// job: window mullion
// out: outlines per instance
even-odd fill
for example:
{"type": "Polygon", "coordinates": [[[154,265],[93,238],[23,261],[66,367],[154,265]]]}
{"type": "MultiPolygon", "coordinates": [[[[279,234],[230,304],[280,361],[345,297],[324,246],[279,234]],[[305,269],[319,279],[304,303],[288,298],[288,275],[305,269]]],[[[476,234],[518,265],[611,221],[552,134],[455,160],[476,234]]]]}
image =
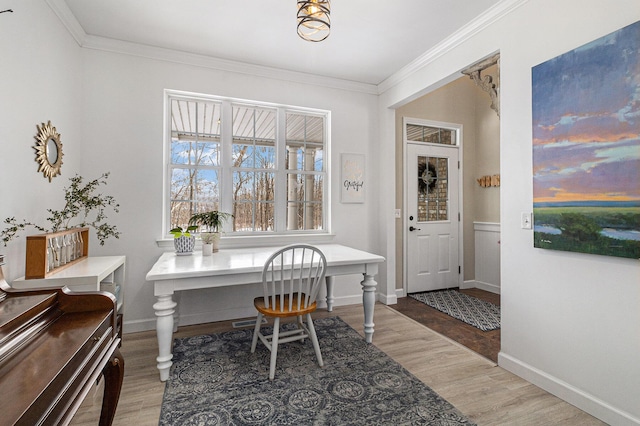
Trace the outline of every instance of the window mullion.
{"type": "MultiPolygon", "coordinates": [[[[223,101],[221,111],[221,164],[222,166],[220,180],[220,210],[224,212],[233,213],[233,193],[232,152],[232,128],[233,124],[232,115],[232,104],[228,101],[223,101]]],[[[225,232],[232,232],[232,221],[226,221],[223,228],[225,232]]]]}
{"type": "Polygon", "coordinates": [[[285,167],[286,163],[286,110],[283,108],[277,108],[276,139],[276,166],[274,203],[275,215],[275,232],[282,232],[286,231],[287,198],[287,175],[285,167]]]}
{"type": "Polygon", "coordinates": [[[161,235],[167,236],[171,223],[171,181],[172,171],[171,156],[172,130],[171,121],[172,117],[171,113],[172,107],[172,99],[166,91],[164,97],[164,124],[165,122],[164,135],[165,141],[163,155],[163,161],[165,166],[163,170],[163,193],[165,194],[163,197],[163,208],[162,221],[163,229],[161,235]]]}

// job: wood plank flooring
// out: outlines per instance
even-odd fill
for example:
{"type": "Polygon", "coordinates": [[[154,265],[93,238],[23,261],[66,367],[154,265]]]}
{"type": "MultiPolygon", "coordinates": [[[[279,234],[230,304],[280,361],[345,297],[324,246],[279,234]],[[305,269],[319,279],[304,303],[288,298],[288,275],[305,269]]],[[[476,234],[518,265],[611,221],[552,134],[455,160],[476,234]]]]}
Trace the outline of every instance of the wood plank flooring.
{"type": "MultiPolygon", "coordinates": [[[[479,425],[604,425],[600,421],[497,366],[486,358],[420,324],[401,313],[382,304],[377,304],[374,318],[375,324],[374,344],[402,365],[479,425]]],[[[155,331],[124,335],[122,350],[125,360],[125,378],[114,424],[144,426],[158,424],[164,386],[160,381],[156,367],[157,346],[155,331]]],[[[362,335],[363,315],[361,305],[336,307],[333,313],[319,311],[314,314],[316,318],[338,315],[362,335]]],[[[96,425],[100,408],[100,398],[90,396],[72,423],[74,425],[96,425]]],[[[229,321],[180,328],[176,336],[181,337],[217,332],[232,329],[229,321]]]]}
{"type": "MultiPolygon", "coordinates": [[[[398,304],[389,306],[433,330],[448,337],[497,363],[497,359],[500,348],[500,330],[483,331],[454,318],[410,297],[399,298],[398,304]]],[[[494,304],[500,306],[500,295],[474,288],[459,290],[463,293],[494,304]]]]}

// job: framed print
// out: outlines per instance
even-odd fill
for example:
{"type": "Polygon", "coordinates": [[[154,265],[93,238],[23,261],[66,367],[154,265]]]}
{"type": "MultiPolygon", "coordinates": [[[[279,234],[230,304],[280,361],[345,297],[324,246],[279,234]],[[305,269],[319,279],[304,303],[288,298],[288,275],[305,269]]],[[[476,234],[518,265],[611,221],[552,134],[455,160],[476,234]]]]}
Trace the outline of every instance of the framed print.
{"type": "Polygon", "coordinates": [[[365,156],[362,154],[349,154],[343,153],[341,156],[341,203],[364,203],[365,199],[366,184],[365,179],[365,156]]]}

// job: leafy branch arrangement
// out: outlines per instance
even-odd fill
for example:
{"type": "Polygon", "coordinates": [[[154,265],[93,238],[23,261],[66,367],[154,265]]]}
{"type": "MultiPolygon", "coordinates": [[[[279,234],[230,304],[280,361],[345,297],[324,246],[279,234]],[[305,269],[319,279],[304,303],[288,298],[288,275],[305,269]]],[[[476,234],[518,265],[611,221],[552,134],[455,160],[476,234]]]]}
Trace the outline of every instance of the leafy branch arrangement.
{"type": "Polygon", "coordinates": [[[100,245],[104,245],[106,239],[110,237],[119,238],[120,234],[116,226],[110,225],[104,222],[107,218],[106,211],[108,207],[118,214],[119,206],[113,196],[98,194],[94,193],[100,185],[106,185],[110,173],[106,172],[96,179],[83,184],[83,178],[78,175],[70,178],[71,184],[67,189],[65,186],[65,207],[61,210],[46,209],[51,214],[46,220],[50,223],[51,229],[49,230],[42,226],[26,221],[18,222],[15,217],[6,218],[4,222],[7,226],[0,234],[5,245],[16,237],[18,233],[31,226],[42,232],[56,232],[74,227],[85,227],[89,226],[95,229],[100,245]],[[71,220],[80,216],[81,222],[71,226],[71,220]],[[93,220],[89,218],[95,213],[93,220]]]}

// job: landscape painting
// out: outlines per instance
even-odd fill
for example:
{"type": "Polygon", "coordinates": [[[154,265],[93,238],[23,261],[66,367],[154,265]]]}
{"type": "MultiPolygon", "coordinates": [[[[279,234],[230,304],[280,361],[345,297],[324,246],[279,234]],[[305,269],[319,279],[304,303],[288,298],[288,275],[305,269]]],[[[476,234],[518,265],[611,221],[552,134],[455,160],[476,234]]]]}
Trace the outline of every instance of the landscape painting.
{"type": "Polygon", "coordinates": [[[536,66],[532,70],[534,246],[540,248],[639,259],[640,252],[640,21],[536,66]]]}

